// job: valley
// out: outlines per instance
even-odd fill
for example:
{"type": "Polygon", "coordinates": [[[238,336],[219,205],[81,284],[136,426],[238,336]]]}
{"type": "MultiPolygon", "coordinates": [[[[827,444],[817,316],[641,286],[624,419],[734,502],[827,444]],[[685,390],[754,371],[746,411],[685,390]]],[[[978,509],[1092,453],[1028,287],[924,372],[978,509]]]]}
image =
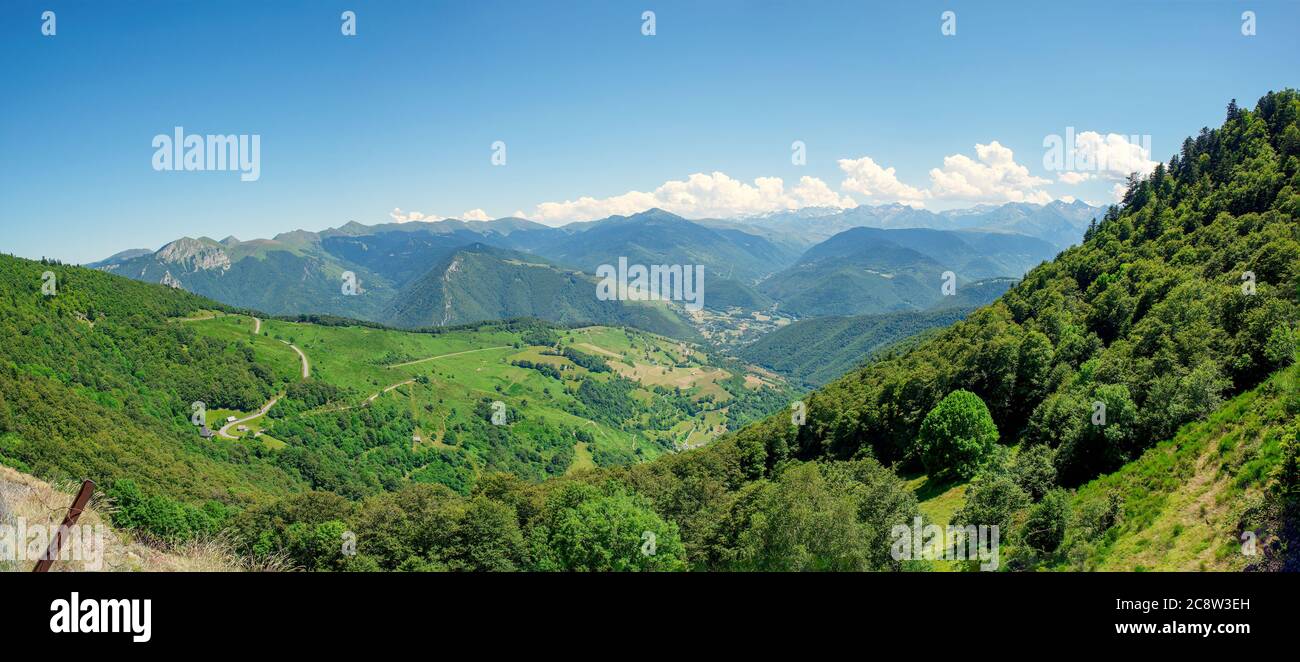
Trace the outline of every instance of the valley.
{"type": "Polygon", "coordinates": [[[189,324],[201,335],[238,343],[265,357],[277,383],[305,382],[309,356],[313,388],[327,394],[287,391],[254,412],[219,410],[208,412],[209,424],[221,437],[256,443],[271,451],[305,441],[303,426],[345,421],[347,412],[362,408],[384,409],[411,429],[410,446],[424,462],[404,476],[428,477],[435,471],[454,471],[453,486],[464,490],[483,472],[507,470],[535,478],[568,473],[578,467],[580,453],[594,467],[649,460],[664,453],[701,446],[750,419],[780,407],[791,394],[783,380],[732,366],[730,370],[712,365],[707,354],[688,344],[633,330],[594,326],[571,329],[500,325],[435,333],[415,333],[355,326],[329,326],[217,313],[189,324]],[[506,426],[484,427],[483,403],[504,402],[511,420],[506,426]],[[284,359],[290,349],[301,354],[302,373],[284,359]],[[495,446],[484,446],[474,437],[491,429],[495,446]],[[627,398],[627,402],[608,402],[611,397],[627,398]]]}

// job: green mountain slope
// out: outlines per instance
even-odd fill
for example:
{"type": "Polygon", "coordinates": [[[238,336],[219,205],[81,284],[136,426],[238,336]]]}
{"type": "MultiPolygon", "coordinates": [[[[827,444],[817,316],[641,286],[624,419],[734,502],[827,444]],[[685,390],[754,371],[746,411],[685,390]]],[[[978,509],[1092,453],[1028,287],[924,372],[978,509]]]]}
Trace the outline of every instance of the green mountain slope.
{"type": "Polygon", "coordinates": [[[0,461],[43,478],[73,479],[92,478],[104,487],[128,478],[146,492],[193,504],[195,509],[179,513],[195,528],[204,528],[207,515],[260,498],[305,488],[293,474],[271,464],[257,461],[253,449],[234,446],[215,446],[201,441],[189,421],[192,402],[202,401],[210,408],[254,409],[291,378],[267,371],[252,352],[236,343],[205,338],[183,323],[171,322],[220,305],[191,294],[81,268],[0,257],[0,276],[6,295],[0,298],[0,322],[6,340],[0,346],[0,461]],[[56,294],[44,297],[41,288],[46,270],[56,277],[56,294]]]}
{"type": "Polygon", "coordinates": [[[168,244],[157,251],[120,260],[107,260],[92,266],[108,272],[147,282],[164,284],[196,293],[231,305],[282,314],[319,313],[375,320],[382,305],[395,291],[392,281],[361,265],[342,260],[321,249],[319,236],[314,233],[291,233],[271,240],[217,242],[208,238],[181,238],[168,244]],[[342,285],[345,271],[355,275],[362,296],[344,296],[342,285]]]}
{"type": "Polygon", "coordinates": [[[79,267],[0,257],[0,281],[9,293],[0,304],[0,323],[11,340],[0,351],[0,462],[49,480],[92,478],[122,506],[116,524],[152,536],[174,540],[219,532],[237,515],[277,497],[317,490],[357,500],[412,484],[433,484],[465,494],[490,473],[505,472],[533,481],[581,470],[635,462],[703,444],[783,406],[790,395],[780,379],[660,336],[609,327],[558,328],[532,319],[412,333],[321,318],[322,324],[255,318],[186,292],[79,267]],[[217,435],[205,439],[191,420],[195,402],[204,403],[203,423],[217,435]],[[56,294],[42,296],[43,272],[55,273],[56,294]],[[500,426],[492,421],[498,400],[506,417],[500,426]]]}
{"type": "Polygon", "coordinates": [[[1113,209],[1083,245],[1032,271],[1002,298],[905,355],[876,363],[833,383],[810,399],[809,425],[800,430],[796,454],[850,456],[866,444],[882,459],[915,464],[919,458],[915,440],[922,419],[948,392],[969,389],[986,402],[1004,440],[1059,447],[1056,463],[1065,484],[1074,484],[1115,468],[1186,423],[1210,414],[1225,398],[1252,386],[1289,360],[1298,314],[1300,244],[1297,115],[1300,100],[1290,91],[1265,97],[1254,112],[1234,108],[1224,127],[1188,141],[1181,154],[1129,188],[1123,209],[1113,209]],[[1089,424],[1094,401],[1106,403],[1109,418],[1103,431],[1089,424]],[[1246,271],[1254,276],[1254,290],[1242,287],[1246,271]]]}
{"type": "Polygon", "coordinates": [[[598,300],[595,278],[582,273],[560,267],[542,258],[476,243],[455,250],[401,291],[381,314],[382,318],[403,327],[445,326],[522,316],[534,317],[563,324],[611,324],[632,326],[679,338],[694,338],[696,334],[674,309],[661,303],[598,300]]]}
{"type": "Polygon", "coordinates": [[[793,266],[764,280],[758,287],[765,295],[780,302],[780,311],[803,316],[871,314],[905,310],[919,310],[939,304],[945,299],[943,288],[945,274],[952,272],[959,293],[971,282],[994,277],[1015,277],[1055,254],[1054,246],[1036,238],[1016,234],[920,229],[883,229],[860,227],[844,231],[809,249],[793,266]]]}
{"type": "Polygon", "coordinates": [[[1183,427],[1173,439],[1162,442],[1119,470],[1081,486],[1072,501],[1072,524],[1060,554],[1044,563],[1063,569],[1131,570],[1150,569],[1181,570],[1292,570],[1300,568],[1300,539],[1295,528],[1298,500],[1284,492],[1287,485],[1295,486],[1293,445],[1290,477],[1282,474],[1288,439],[1294,440],[1300,420],[1300,372],[1294,367],[1230,401],[1205,420],[1183,427]],[[1106,513],[1117,501],[1113,526],[1104,530],[1095,524],[1096,513],[1106,513]]]}
{"type": "Polygon", "coordinates": [[[738,351],[738,356],[744,360],[764,367],[807,387],[821,386],[868,360],[878,351],[928,330],[948,326],[962,319],[970,312],[970,308],[951,307],[934,311],[904,312],[846,317],[825,317],[802,320],[772,332],[738,351]]]}

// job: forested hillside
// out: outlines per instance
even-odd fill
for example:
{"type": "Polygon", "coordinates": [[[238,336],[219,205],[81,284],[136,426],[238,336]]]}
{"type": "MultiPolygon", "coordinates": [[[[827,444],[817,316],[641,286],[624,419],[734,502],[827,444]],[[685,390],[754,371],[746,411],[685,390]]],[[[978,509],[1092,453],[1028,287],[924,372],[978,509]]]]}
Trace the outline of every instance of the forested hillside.
{"type": "MultiPolygon", "coordinates": [[[[781,311],[802,316],[831,316],[872,314],[937,307],[980,280],[1017,278],[1030,268],[1054,256],[1057,250],[1049,243],[1026,235],[967,231],[944,231],[928,229],[883,229],[860,227],[844,231],[807,250],[794,265],[762,281],[757,289],[777,302],[781,311]],[[944,290],[945,280],[951,278],[954,289],[944,290]]],[[[987,303],[1002,292],[998,292],[977,304],[987,303]]]]}
{"type": "Polygon", "coordinates": [[[201,401],[213,408],[253,409],[270,397],[286,380],[263,369],[252,351],[235,343],[203,337],[184,324],[168,322],[219,305],[192,294],[80,268],[0,257],[0,322],[5,340],[0,346],[0,462],[47,479],[92,478],[106,488],[122,479],[158,500],[151,505],[187,530],[212,530],[228,509],[257,498],[306,488],[300,480],[276,466],[256,460],[254,448],[203,443],[189,422],[192,402],[201,401]],[[45,271],[54,274],[55,295],[42,295],[45,271]]]}
{"type": "Polygon", "coordinates": [[[402,289],[379,317],[401,327],[417,328],[454,325],[516,317],[534,317],[564,324],[586,324],[597,323],[634,326],[648,331],[685,339],[694,338],[697,334],[676,312],[660,302],[637,302],[597,299],[596,280],[590,275],[561,267],[543,258],[476,243],[457,249],[426,268],[427,272],[402,289]]]}
{"type": "Polygon", "coordinates": [[[821,386],[873,358],[879,352],[894,344],[930,330],[948,326],[964,318],[973,308],[955,307],[929,311],[912,311],[845,317],[824,317],[801,320],[765,335],[755,342],[740,349],[738,355],[746,361],[765,367],[809,388],[821,386]]]}
{"type": "Polygon", "coordinates": [[[0,283],[7,287],[0,316],[9,341],[0,356],[0,463],[51,481],[93,479],[114,503],[113,522],[148,539],[176,542],[222,533],[239,514],[279,496],[314,489],[355,500],[417,484],[436,484],[465,495],[484,477],[504,471],[529,481],[649,459],[677,449],[705,445],[723,433],[783,407],[790,396],[781,380],[672,340],[629,329],[600,327],[562,328],[532,319],[408,332],[325,317],[310,320],[260,319],[189,293],[79,267],[0,257],[0,283]],[[201,436],[200,422],[213,434],[201,436]]]}
{"type": "Polygon", "coordinates": [[[1171,437],[1180,426],[1209,414],[1223,402],[1293,360],[1300,282],[1300,130],[1296,125],[1300,102],[1294,90],[1265,96],[1253,112],[1230,104],[1224,127],[1187,139],[1180,152],[1146,178],[1132,180],[1121,207],[1114,207],[1088,235],[1086,243],[1035,269],[1001,299],[902,356],[878,362],[835,382],[809,399],[809,423],[796,433],[771,431],[773,462],[787,455],[776,439],[788,441],[792,457],[851,457],[865,449],[884,461],[918,465],[917,433],[926,414],[948,394],[962,388],[977,394],[987,405],[1003,441],[1057,448],[1056,466],[1064,483],[1075,484],[1116,468],[1156,442],[1171,437]],[[1090,425],[1095,402],[1105,403],[1106,424],[1090,425]]]}

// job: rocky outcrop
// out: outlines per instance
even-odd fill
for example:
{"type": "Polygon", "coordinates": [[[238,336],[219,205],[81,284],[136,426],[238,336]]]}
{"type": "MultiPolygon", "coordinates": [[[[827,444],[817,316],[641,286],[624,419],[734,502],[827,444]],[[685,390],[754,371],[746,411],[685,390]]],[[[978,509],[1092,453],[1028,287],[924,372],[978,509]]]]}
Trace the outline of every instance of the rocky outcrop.
{"type": "Polygon", "coordinates": [[[231,260],[220,244],[206,242],[201,240],[186,237],[169,243],[156,252],[154,256],[160,263],[176,265],[183,267],[185,271],[228,270],[231,264],[231,260]]]}

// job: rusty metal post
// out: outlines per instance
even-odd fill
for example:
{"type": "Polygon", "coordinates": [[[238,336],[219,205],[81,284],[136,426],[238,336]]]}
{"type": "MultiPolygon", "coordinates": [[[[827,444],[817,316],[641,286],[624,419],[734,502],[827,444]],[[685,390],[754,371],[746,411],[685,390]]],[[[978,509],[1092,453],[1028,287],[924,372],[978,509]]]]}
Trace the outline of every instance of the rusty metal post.
{"type": "Polygon", "coordinates": [[[85,480],[75,498],[73,503],[59,528],[56,532],[45,554],[34,567],[33,572],[47,572],[60,553],[63,540],[64,532],[75,525],[93,494],[95,483],[90,480],[85,480]]]}

